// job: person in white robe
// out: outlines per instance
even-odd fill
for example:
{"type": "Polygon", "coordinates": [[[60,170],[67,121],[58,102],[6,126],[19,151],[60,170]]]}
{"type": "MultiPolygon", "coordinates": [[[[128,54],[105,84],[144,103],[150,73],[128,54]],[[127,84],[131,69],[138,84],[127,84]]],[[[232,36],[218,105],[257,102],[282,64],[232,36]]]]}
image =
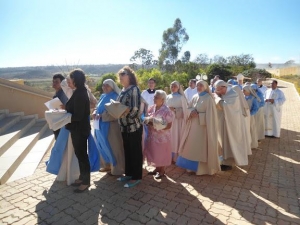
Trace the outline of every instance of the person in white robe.
{"type": "Polygon", "coordinates": [[[154,96],[156,89],[155,91],[156,84],[156,80],[154,78],[150,78],[148,81],[148,89],[143,91],[142,91],[141,95],[144,99],[147,102],[148,106],[149,107],[153,105],[154,105],[154,96]]]}
{"type": "Polygon", "coordinates": [[[257,84],[259,89],[262,93],[264,96],[266,91],[267,91],[268,87],[262,84],[264,83],[262,83],[263,79],[262,78],[258,78],[260,79],[257,79],[257,84]]]}
{"type": "Polygon", "coordinates": [[[251,148],[257,148],[258,146],[258,140],[256,124],[255,115],[258,112],[259,108],[259,102],[261,101],[260,99],[250,85],[244,85],[243,90],[243,92],[245,96],[245,98],[249,106],[250,110],[250,124],[251,142],[251,148]]]}
{"type": "Polygon", "coordinates": [[[218,131],[217,129],[218,125],[217,110],[215,102],[207,82],[199,80],[196,85],[198,94],[194,96],[189,105],[188,111],[189,117],[187,121],[181,141],[179,153],[179,156],[176,163],[177,166],[187,169],[189,171],[194,171],[198,175],[206,175],[204,174],[212,175],[221,170],[220,168],[218,152],[218,131]]]}
{"type": "Polygon", "coordinates": [[[234,85],[230,87],[238,94],[240,102],[241,102],[242,106],[242,113],[244,117],[246,124],[246,128],[245,133],[246,131],[246,137],[245,141],[247,144],[247,151],[248,155],[252,155],[251,144],[251,137],[250,126],[251,128],[250,121],[250,109],[248,104],[244,96],[244,94],[238,85],[234,85]]]}
{"type": "Polygon", "coordinates": [[[190,103],[194,95],[197,94],[196,81],[195,79],[190,79],[189,82],[189,86],[184,92],[185,95],[188,102],[189,103],[190,103]]]}
{"type": "Polygon", "coordinates": [[[281,121],[282,113],[282,106],[286,100],[285,96],[283,92],[277,88],[277,84],[278,84],[277,80],[273,80],[271,84],[271,88],[266,91],[265,94],[265,103],[266,103],[264,107],[265,121],[265,135],[277,138],[280,138],[281,121]]]}
{"type": "Polygon", "coordinates": [[[246,123],[244,117],[242,108],[242,104],[237,93],[223,80],[220,80],[215,83],[215,100],[217,104],[218,114],[219,119],[218,136],[222,152],[223,158],[221,169],[224,170],[232,169],[233,165],[243,166],[248,165],[248,147],[247,136],[247,130],[246,123]]]}
{"type": "Polygon", "coordinates": [[[175,117],[172,124],[171,131],[171,137],[172,157],[172,163],[175,163],[177,159],[178,155],[180,142],[188,116],[187,111],[187,100],[182,89],[179,82],[177,81],[173,81],[170,86],[171,91],[172,93],[168,95],[166,100],[166,104],[172,111],[175,117]]]}

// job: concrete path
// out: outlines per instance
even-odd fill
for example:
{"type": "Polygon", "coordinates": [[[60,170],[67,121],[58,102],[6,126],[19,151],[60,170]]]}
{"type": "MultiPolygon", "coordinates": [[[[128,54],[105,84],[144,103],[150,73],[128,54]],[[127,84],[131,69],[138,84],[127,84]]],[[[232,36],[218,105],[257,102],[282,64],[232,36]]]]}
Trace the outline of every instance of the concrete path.
{"type": "MultiPolygon", "coordinates": [[[[159,182],[154,180],[152,176],[146,176],[146,169],[144,173],[144,178],[141,184],[131,189],[124,189],[122,184],[116,181],[116,178],[103,173],[93,173],[91,190],[82,194],[73,194],[73,187],[68,187],[63,183],[55,182],[55,176],[45,172],[45,164],[41,163],[34,175],[9,183],[0,186],[0,224],[108,224],[112,225],[117,224],[131,225],[138,224],[176,224],[180,225],[187,224],[276,224],[280,225],[291,224],[300,224],[300,101],[294,88],[290,83],[280,81],[279,84],[286,95],[287,101],[284,106],[281,135],[280,139],[267,138],[261,144],[259,149],[253,151],[253,155],[249,157],[249,166],[241,168],[236,167],[231,171],[221,172],[213,176],[199,176],[189,175],[182,169],[172,166],[168,167],[167,172],[168,177],[159,182]]],[[[48,152],[43,161],[49,158],[48,152]]]]}

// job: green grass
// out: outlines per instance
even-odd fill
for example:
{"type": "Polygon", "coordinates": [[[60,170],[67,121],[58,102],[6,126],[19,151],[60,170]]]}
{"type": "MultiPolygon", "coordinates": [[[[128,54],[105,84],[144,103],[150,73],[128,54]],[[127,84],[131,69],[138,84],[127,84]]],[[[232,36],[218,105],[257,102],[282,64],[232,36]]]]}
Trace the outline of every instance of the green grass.
{"type": "Polygon", "coordinates": [[[300,94],[300,75],[284,75],[286,76],[281,76],[276,78],[289,82],[294,84],[296,89],[299,94],[300,94]]]}

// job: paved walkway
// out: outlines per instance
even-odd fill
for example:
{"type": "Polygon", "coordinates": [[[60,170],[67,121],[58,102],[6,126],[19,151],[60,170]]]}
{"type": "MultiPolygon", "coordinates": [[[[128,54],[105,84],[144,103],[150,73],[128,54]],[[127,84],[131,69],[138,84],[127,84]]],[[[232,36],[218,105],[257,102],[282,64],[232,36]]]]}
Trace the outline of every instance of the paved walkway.
{"type": "MultiPolygon", "coordinates": [[[[278,82],[288,99],[284,106],[281,139],[265,139],[260,146],[260,150],[253,151],[253,155],[249,157],[249,166],[241,168],[236,167],[231,171],[221,172],[213,176],[195,176],[186,174],[183,169],[172,166],[168,167],[167,172],[168,177],[159,182],[154,180],[151,176],[146,176],[146,169],[144,173],[145,177],[140,185],[130,189],[124,189],[122,184],[116,181],[114,177],[101,173],[93,173],[91,191],[81,194],[73,194],[73,187],[69,187],[62,183],[55,182],[55,176],[45,172],[45,164],[41,163],[34,175],[0,186],[0,224],[111,224],[123,224],[127,225],[142,224],[190,224],[283,224],[300,224],[300,101],[292,85],[284,82],[278,82]]],[[[48,152],[43,161],[50,157],[48,152]]]]}

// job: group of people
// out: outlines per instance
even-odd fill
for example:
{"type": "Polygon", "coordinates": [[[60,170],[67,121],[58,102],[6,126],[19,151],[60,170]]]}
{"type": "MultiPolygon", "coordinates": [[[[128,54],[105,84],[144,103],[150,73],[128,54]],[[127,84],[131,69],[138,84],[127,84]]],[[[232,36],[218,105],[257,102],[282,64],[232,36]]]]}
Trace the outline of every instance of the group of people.
{"type": "MultiPolygon", "coordinates": [[[[114,176],[118,176],[117,180],[125,183],[124,187],[132,187],[141,182],[142,178],[143,163],[145,159],[147,164],[154,167],[154,171],[148,171],[148,175],[154,175],[154,179],[162,179],[165,175],[165,168],[173,163],[189,172],[198,175],[212,175],[221,170],[230,170],[234,165],[243,166],[248,165],[248,155],[251,155],[251,149],[258,147],[258,142],[267,136],[280,137],[281,107],[285,100],[283,92],[278,89],[276,80],[272,80],[272,86],[269,90],[262,84],[262,80],[258,79],[256,84],[247,83],[243,84],[243,75],[237,75],[237,81],[231,80],[226,82],[215,76],[210,85],[205,81],[190,79],[188,87],[184,92],[179,82],[173,81],[170,85],[171,94],[167,94],[164,90],[156,90],[156,80],[151,77],[148,81],[148,89],[141,92],[137,84],[137,79],[134,71],[126,65],[118,73],[119,80],[122,87],[121,91],[112,79],[104,80],[102,87],[103,93],[91,115],[95,125],[93,137],[98,151],[101,168],[100,172],[107,172],[114,176]]],[[[71,185],[79,187],[74,191],[80,193],[88,189],[90,182],[91,160],[87,149],[90,132],[90,104],[94,97],[85,85],[85,74],[81,69],[71,71],[67,82],[62,82],[63,90],[66,94],[71,89],[71,93],[64,107],[70,115],[70,121],[66,122],[65,128],[69,130],[75,154],[78,160],[80,175],[71,185]]],[[[60,98],[61,93],[58,87],[55,95],[60,98]]],[[[53,76],[53,83],[58,79],[53,76]]],[[[60,136],[56,130],[56,137],[60,136]]]]}

